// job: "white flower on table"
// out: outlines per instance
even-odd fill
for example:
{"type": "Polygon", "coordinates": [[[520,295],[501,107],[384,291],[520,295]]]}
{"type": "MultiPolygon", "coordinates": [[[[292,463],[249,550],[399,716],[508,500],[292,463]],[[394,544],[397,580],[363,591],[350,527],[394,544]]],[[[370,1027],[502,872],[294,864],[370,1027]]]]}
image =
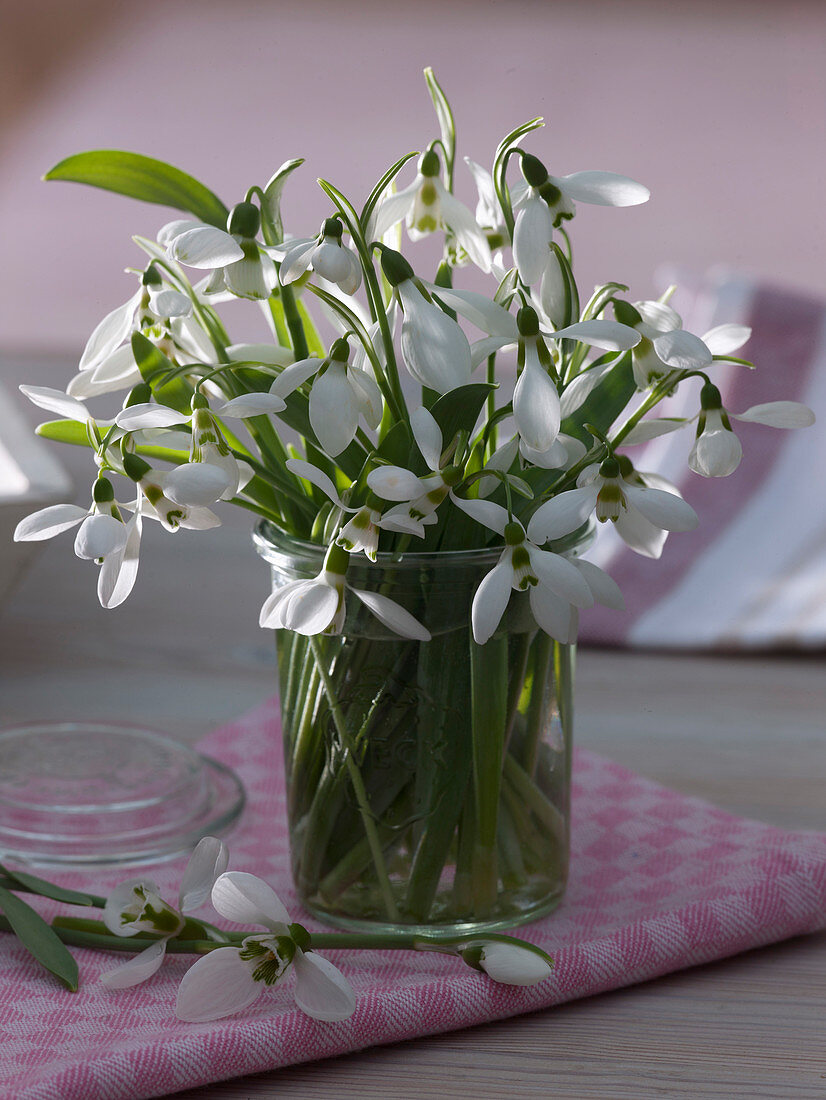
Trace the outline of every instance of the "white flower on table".
{"type": "Polygon", "coordinates": [[[167,224],[158,235],[159,242],[167,247],[168,257],[187,266],[214,271],[208,289],[214,291],[225,288],[238,297],[257,300],[268,298],[276,285],[276,274],[273,261],[267,251],[256,239],[260,226],[260,211],[253,203],[242,202],[233,207],[229,215],[227,231],[197,222],[178,220],[167,224]]]}
{"type": "Polygon", "coordinates": [[[561,641],[569,641],[567,628],[564,638],[559,638],[560,611],[572,604],[579,608],[592,606],[594,599],[591,589],[577,566],[561,555],[540,548],[538,543],[546,540],[536,537],[536,527],[532,518],[526,531],[522,524],[510,517],[507,509],[493,502],[479,499],[464,499],[452,494],[452,501],[474,520],[503,536],[505,547],[496,566],[481,581],[473,600],[471,618],[474,640],[481,645],[488,641],[497,629],[509,602],[512,591],[528,591],[531,611],[537,623],[545,632],[561,641]]]}
{"type": "Polygon", "coordinates": [[[322,570],[315,578],[291,581],[276,590],[267,598],[260,612],[259,625],[266,629],[289,629],[306,636],[322,634],[338,635],[343,631],[346,617],[345,593],[350,592],[384,625],[401,636],[421,641],[430,641],[430,633],[407,611],[396,602],[379,593],[360,589],[346,582],[346,575],[349,563],[349,552],[334,542],[328,549],[322,570]]]}
{"type": "Polygon", "coordinates": [[[673,493],[628,482],[622,476],[619,461],[612,456],[599,464],[594,463],[583,470],[578,479],[577,488],[560,493],[541,505],[532,517],[533,528],[540,542],[558,539],[578,529],[594,514],[599,522],[612,521],[618,533],[631,549],[644,556],[658,558],[662,551],[661,530],[682,532],[694,529],[699,522],[696,513],[683,499],[673,493]]]}
{"type": "Polygon", "coordinates": [[[190,1022],[203,1022],[217,1019],[242,1011],[281,981],[290,968],[295,976],[295,1003],[302,1012],[314,1019],[329,1022],[347,1020],[355,1011],[356,999],[349,982],[333,964],[309,948],[310,935],[299,925],[290,924],[289,914],[278,896],[266,882],[254,875],[242,872],[226,872],[218,877],[212,889],[212,904],[220,915],[232,921],[263,926],[266,932],[247,936],[239,947],[219,947],[198,960],[185,975],[178,990],[176,1013],[180,1019],[190,1022]]]}
{"type": "Polygon", "coordinates": [[[285,250],[279,273],[280,282],[286,286],[298,279],[311,267],[315,273],[329,282],[336,284],[345,294],[353,295],[361,285],[362,273],[358,257],[352,250],[343,244],[342,237],[343,230],[341,222],[335,218],[327,218],[316,237],[286,241],[281,247],[285,250]]]}
{"type": "Polygon", "coordinates": [[[479,268],[487,273],[491,271],[491,252],[486,236],[469,209],[446,188],[440,178],[441,166],[438,154],[431,148],[421,156],[416,177],[410,185],[397,193],[387,195],[379,202],[368,230],[369,240],[380,240],[395,225],[404,218],[410,240],[416,240],[441,228],[451,232],[459,245],[479,268]]]}
{"type": "Polygon", "coordinates": [[[529,943],[512,943],[493,940],[486,940],[470,945],[460,952],[460,956],[466,964],[477,970],[485,972],[493,980],[502,984],[525,986],[535,985],[551,976],[553,961],[541,948],[529,943]]]}
{"type": "Polygon", "coordinates": [[[213,837],[203,837],[195,847],[182,877],[176,909],[163,900],[155,883],[145,878],[129,880],[118,885],[108,897],[103,912],[103,920],[109,930],[117,936],[128,937],[149,933],[162,937],[122,965],[101,975],[101,983],[111,989],[130,988],[148,979],[159,969],[165,956],[168,940],[180,932],[185,926],[185,914],[199,908],[207,899],[216,880],[226,869],[228,862],[228,850],[223,842],[213,837]]]}

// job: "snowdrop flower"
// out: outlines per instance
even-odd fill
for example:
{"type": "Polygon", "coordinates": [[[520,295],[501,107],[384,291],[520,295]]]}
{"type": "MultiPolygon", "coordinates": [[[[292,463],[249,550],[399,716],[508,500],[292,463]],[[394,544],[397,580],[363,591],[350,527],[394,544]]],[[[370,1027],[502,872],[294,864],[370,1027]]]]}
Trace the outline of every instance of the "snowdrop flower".
{"type": "Polygon", "coordinates": [[[541,948],[529,943],[508,943],[491,940],[469,946],[459,953],[463,961],[473,968],[487,973],[492,980],[504,984],[522,986],[535,985],[551,976],[553,961],[541,948]]]}
{"type": "Polygon", "coordinates": [[[542,278],[547,266],[553,229],[575,215],[575,200],[593,204],[611,206],[629,206],[645,202],[650,196],[648,189],[626,177],[612,173],[597,171],[578,172],[564,177],[552,177],[540,160],[533,155],[522,153],[521,168],[528,189],[517,201],[518,211],[513,233],[513,253],[520,279],[529,286],[542,278]]]}
{"type": "Polygon", "coordinates": [[[300,277],[311,267],[317,275],[336,285],[346,294],[353,295],[361,284],[362,273],[360,263],[355,253],[342,242],[343,226],[337,218],[325,219],[317,238],[289,241],[278,273],[282,285],[288,285],[300,277]]]}
{"type": "Polygon", "coordinates": [[[402,467],[387,465],[372,470],[367,477],[367,485],[380,499],[401,502],[382,515],[382,526],[386,529],[425,537],[424,527],[437,523],[436,511],[451,489],[461,478],[461,470],[453,465],[442,465],[443,444],[441,431],[435,419],[427,409],[420,407],[410,414],[410,426],[416,443],[431,473],[421,477],[402,467]]]}
{"type": "Polygon", "coordinates": [[[539,542],[558,539],[582,526],[593,513],[599,522],[612,521],[620,537],[636,552],[652,558],[660,557],[663,543],[645,535],[651,529],[681,532],[694,529],[698,523],[698,516],[685,501],[672,493],[627,482],[623,479],[617,458],[609,457],[601,465],[593,464],[584,470],[578,480],[578,487],[553,497],[539,507],[532,518],[533,529],[539,542]]]}
{"type": "Polygon", "coordinates": [[[617,319],[640,333],[641,339],[632,352],[632,365],[635,382],[641,391],[649,388],[671,370],[702,370],[711,365],[715,358],[725,357],[737,350],[750,339],[751,329],[747,326],[729,323],[718,325],[699,337],[683,329],[680,315],[666,304],[658,301],[640,301],[633,304],[614,300],[614,312],[617,319]]]}
{"type": "Polygon", "coordinates": [[[218,501],[232,499],[253,473],[249,466],[242,467],[231,453],[203,394],[196,392],[192,399],[190,462],[178,466],[167,474],[164,483],[165,495],[175,503],[187,505],[209,505],[218,501]]]}
{"type": "MultiPolygon", "coordinates": [[[[474,218],[484,232],[490,249],[500,248],[509,242],[503,214],[495,190],[491,174],[480,165],[466,156],[465,162],[473,177],[476,185],[478,199],[474,218]]],[[[515,200],[517,188],[513,188],[515,200]]]]}
{"type": "Polygon", "coordinates": [[[83,559],[96,561],[100,566],[98,578],[98,595],[101,605],[106,609],[116,607],[125,600],[131,591],[136,578],[141,530],[140,516],[136,505],[135,514],[126,522],[115,499],[113,487],[107,478],[99,477],[94,486],[92,507],[88,510],[72,504],[51,505],[28,516],[18,524],[14,534],[14,541],[43,541],[79,525],[74,547],[76,555],[83,559]]]}
{"type": "Polygon", "coordinates": [[[195,505],[177,503],[169,498],[164,491],[166,480],[170,475],[156,470],[136,454],[126,452],[123,456],[124,473],[138,485],[141,493],[140,509],[142,514],[159,521],[166,530],[173,532],[181,528],[200,530],[209,529],[220,525],[220,519],[206,507],[195,505]]]}
{"type": "Polygon", "coordinates": [[[337,635],[343,631],[346,617],[345,595],[349,590],[385,626],[404,637],[422,641],[430,641],[430,633],[408,612],[397,603],[378,593],[358,589],[346,582],[346,574],[349,564],[349,553],[334,542],[327,551],[322,571],[313,579],[292,581],[277,589],[267,598],[260,612],[259,624],[262,628],[289,629],[306,636],[325,634],[337,635]]]}
{"type": "Polygon", "coordinates": [[[223,842],[213,837],[203,837],[193,852],[182,877],[176,910],[162,899],[157,885],[149,879],[136,879],[120,883],[108,897],[103,912],[103,920],[109,930],[117,936],[130,937],[144,933],[159,934],[163,936],[124,964],[101,975],[101,983],[111,989],[129,988],[141,983],[158,971],[164,959],[168,940],[180,932],[185,926],[184,914],[200,907],[207,899],[215,881],[227,869],[228,851],[223,842]]]}
{"type": "MultiPolygon", "coordinates": [[[[473,600],[471,618],[474,640],[481,645],[488,641],[497,629],[508,604],[512,591],[528,591],[531,611],[538,625],[552,637],[557,637],[559,630],[559,604],[589,607],[594,603],[591,589],[575,565],[561,555],[539,548],[538,542],[546,540],[536,537],[536,525],[532,517],[526,532],[521,523],[510,517],[507,509],[491,501],[476,499],[466,500],[452,494],[453,502],[475,520],[504,537],[505,547],[497,565],[481,581],[473,600]]],[[[569,641],[567,636],[558,640],[569,641]]]]}
{"type": "Polygon", "coordinates": [[[242,872],[226,872],[218,877],[212,889],[212,904],[221,917],[241,923],[259,925],[266,929],[265,933],[248,935],[239,947],[224,947],[213,950],[195,963],[185,975],[178,990],[176,1013],[180,1019],[190,1022],[202,1022],[221,1018],[246,1009],[266,991],[278,984],[290,968],[295,976],[295,1001],[298,1008],[313,1019],[330,1022],[348,1019],[355,1011],[356,999],[348,981],[334,965],[310,949],[310,935],[301,925],[291,923],[286,907],[269,885],[257,876],[242,872]]]}
{"type": "Polygon", "coordinates": [[[731,419],[764,424],[772,427],[790,429],[811,426],[815,418],[813,413],[806,405],[789,401],[770,402],[754,406],[740,414],[731,414],[723,406],[719,390],[710,383],[706,383],[701,390],[701,410],[699,414],[696,439],[688,459],[689,469],[705,477],[725,477],[734,472],[739,465],[742,457],[742,446],[731,426],[731,419]]]}
{"type": "Polygon", "coordinates": [[[416,179],[399,193],[387,195],[379,204],[368,232],[370,239],[379,240],[395,225],[404,218],[410,238],[414,241],[443,227],[453,235],[459,245],[476,265],[486,272],[491,271],[491,254],[487,239],[470,210],[446,189],[440,178],[441,166],[438,154],[431,148],[420,157],[416,179]]]}
{"type": "Polygon", "coordinates": [[[253,203],[242,202],[233,207],[229,215],[227,232],[210,225],[180,221],[169,223],[159,234],[159,241],[167,246],[167,256],[187,266],[215,271],[214,278],[210,281],[209,290],[214,291],[224,287],[239,297],[250,299],[267,299],[276,285],[275,268],[272,259],[256,240],[260,225],[260,211],[253,203]]]}
{"type": "Polygon", "coordinates": [[[471,375],[471,351],[467,338],[459,325],[438,306],[400,253],[383,247],[381,254],[382,267],[390,285],[394,288],[404,314],[401,333],[401,352],[408,370],[420,384],[443,394],[469,383],[471,375]]]}

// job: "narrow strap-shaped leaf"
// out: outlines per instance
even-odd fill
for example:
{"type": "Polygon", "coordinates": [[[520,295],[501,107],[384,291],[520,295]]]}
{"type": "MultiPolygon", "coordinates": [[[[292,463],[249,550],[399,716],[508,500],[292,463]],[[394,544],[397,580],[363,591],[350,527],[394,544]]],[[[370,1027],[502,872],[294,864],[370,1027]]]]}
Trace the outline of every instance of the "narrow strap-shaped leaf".
{"type": "Polygon", "coordinates": [[[169,358],[146,337],[137,331],[132,334],[131,344],[134,357],[143,379],[151,385],[155,397],[162,403],[181,412],[189,413],[193,387],[180,376],[171,380],[175,367],[169,358]]]}
{"type": "Polygon", "coordinates": [[[419,154],[415,152],[410,152],[399,159],[385,172],[370,193],[363,208],[360,219],[362,227],[366,230],[370,218],[377,204],[387,187],[406,163],[419,154]]]}
{"type": "Polygon", "coordinates": [[[455,122],[452,110],[445,94],[438,82],[431,67],[426,67],[424,72],[425,79],[433,104],[439,124],[443,144],[447,160],[446,164],[449,190],[452,185],[453,169],[455,157],[456,138],[455,133],[455,122]]]}
{"type": "Polygon", "coordinates": [[[262,232],[265,242],[269,245],[280,244],[284,237],[280,205],[284,186],[290,174],[304,163],[304,158],[294,158],[287,161],[279,167],[270,179],[264,189],[261,200],[262,232]]]}
{"type": "Polygon", "coordinates": [[[0,864],[0,871],[8,878],[16,882],[32,893],[65,903],[86,906],[98,906],[104,904],[105,899],[86,893],[65,888],[49,882],[38,877],[0,864]]]}
{"type": "Polygon", "coordinates": [[[85,424],[71,420],[57,420],[41,423],[35,430],[35,434],[44,438],[72,445],[90,447],[91,445],[85,424]]]}
{"type": "Polygon", "coordinates": [[[79,974],[76,961],[55,932],[34,909],[4,888],[0,887],[0,909],[5,915],[12,929],[20,941],[39,963],[66,985],[71,992],[78,990],[79,974]]]}
{"type": "Polygon", "coordinates": [[[61,180],[80,183],[122,194],[144,201],[171,207],[189,212],[205,223],[226,229],[228,210],[216,195],[193,177],[162,161],[131,152],[118,150],[93,150],[73,155],[61,161],[44,175],[44,180],[61,180]]]}

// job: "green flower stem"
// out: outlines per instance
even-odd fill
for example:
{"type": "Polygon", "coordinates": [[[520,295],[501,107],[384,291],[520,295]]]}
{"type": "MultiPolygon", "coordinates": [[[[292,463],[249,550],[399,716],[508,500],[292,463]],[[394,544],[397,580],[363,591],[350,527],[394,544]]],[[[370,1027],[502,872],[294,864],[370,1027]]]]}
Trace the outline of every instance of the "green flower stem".
{"type": "Polygon", "coordinates": [[[293,350],[296,360],[299,361],[307,358],[309,354],[308,346],[303,324],[298,308],[294,291],[291,285],[281,287],[281,300],[284,311],[284,318],[289,332],[293,350]]]}
{"type": "Polygon", "coordinates": [[[476,835],[473,856],[473,891],[475,915],[480,918],[492,909],[497,900],[497,824],[507,708],[508,644],[506,636],[493,638],[483,646],[470,642],[472,751],[476,822],[476,835]]]}
{"type": "Polygon", "coordinates": [[[505,733],[505,747],[509,746],[512,738],[521,698],[524,689],[527,666],[532,650],[532,644],[535,638],[539,641],[536,634],[525,632],[518,635],[516,639],[511,638],[511,644],[515,649],[511,656],[509,672],[507,715],[505,733]]]}
{"type": "Polygon", "coordinates": [[[523,846],[518,831],[507,803],[503,798],[500,808],[499,828],[497,837],[503,889],[508,890],[516,890],[525,884],[527,877],[523,855],[523,846]]]}
{"type": "Polygon", "coordinates": [[[557,702],[564,742],[564,746],[566,791],[570,789],[572,771],[573,749],[574,684],[575,678],[576,646],[556,644],[554,650],[554,674],[557,702]]]}
{"type": "Polygon", "coordinates": [[[462,807],[457,830],[457,850],[452,895],[453,906],[456,913],[465,915],[471,911],[473,896],[472,886],[473,878],[472,866],[475,831],[475,810],[473,798],[470,791],[465,799],[462,807]]]}
{"type": "Polygon", "coordinates": [[[317,637],[312,635],[309,640],[314,659],[321,677],[334,720],[345,754],[345,763],[357,800],[367,838],[370,844],[374,864],[388,916],[390,920],[397,920],[399,915],[384,860],[382,847],[368,801],[361,774],[353,756],[350,740],[343,714],[332,684],[329,679],[317,637]]]}
{"type": "Polygon", "coordinates": [[[526,715],[525,733],[520,753],[524,769],[529,776],[534,776],[539,745],[545,732],[543,725],[543,717],[546,711],[544,698],[556,643],[545,632],[539,631],[535,639],[533,649],[532,689],[526,715]]]}
{"type": "Polygon", "coordinates": [[[563,816],[542,793],[526,772],[511,755],[506,754],[504,766],[504,774],[526,806],[538,819],[552,836],[564,838],[566,829],[565,820],[563,816]]]}

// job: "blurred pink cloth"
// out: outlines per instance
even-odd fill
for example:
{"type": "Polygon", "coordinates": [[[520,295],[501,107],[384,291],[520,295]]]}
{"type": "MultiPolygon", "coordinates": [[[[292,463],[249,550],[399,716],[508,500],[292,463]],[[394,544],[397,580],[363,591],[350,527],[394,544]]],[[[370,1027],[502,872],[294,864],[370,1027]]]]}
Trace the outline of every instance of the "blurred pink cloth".
{"type": "MultiPolygon", "coordinates": [[[[655,471],[670,479],[699,515],[700,525],[692,532],[669,535],[661,558],[655,562],[630,551],[607,524],[589,557],[611,574],[624,592],[625,612],[596,607],[582,613],[579,638],[584,642],[668,648],[738,650],[823,647],[826,643],[826,521],[819,486],[826,459],[826,301],[759,283],[740,275],[721,273],[708,276],[674,302],[691,331],[700,334],[718,323],[736,322],[752,326],[751,340],[737,355],[754,361],[757,370],[717,362],[707,371],[731,413],[740,413],[755,405],[781,400],[801,401],[814,409],[821,419],[811,428],[789,431],[736,420],[731,423],[743,446],[744,457],[737,471],[725,478],[705,478],[688,470],[687,458],[694,441],[696,423],[645,445],[628,447],[627,453],[638,469],[655,471]]],[[[654,414],[694,416],[699,408],[698,392],[687,386],[654,414]]]]}
{"type": "MultiPolygon", "coordinates": [[[[578,751],[574,767],[572,876],[568,892],[557,912],[516,932],[555,956],[553,977],[530,989],[499,985],[452,958],[409,952],[324,952],[347,973],[358,997],[357,1013],[347,1022],[328,1024],[312,1021],[295,1008],[289,988],[277,987],[242,1014],[212,1023],[188,1024],[174,1018],[176,988],[192,959],[170,955],[155,978],[132,990],[106,991],[97,979],[122,956],[77,949],[83,985],[73,996],[42,972],[11,936],[0,936],[0,1095],[16,1100],[137,1100],[234,1077],[517,1015],[645,980],[826,926],[826,834],[786,831],[733,816],[644,779],[593,753],[578,751]]],[[[273,884],[296,919],[320,927],[300,912],[290,879],[277,709],[274,701],[211,735],[202,747],[235,769],[245,783],[250,803],[230,842],[232,868],[254,872],[273,884]]],[[[103,893],[134,871],[61,877],[103,893]]],[[[174,901],[184,860],[147,871],[174,901]]]]}

